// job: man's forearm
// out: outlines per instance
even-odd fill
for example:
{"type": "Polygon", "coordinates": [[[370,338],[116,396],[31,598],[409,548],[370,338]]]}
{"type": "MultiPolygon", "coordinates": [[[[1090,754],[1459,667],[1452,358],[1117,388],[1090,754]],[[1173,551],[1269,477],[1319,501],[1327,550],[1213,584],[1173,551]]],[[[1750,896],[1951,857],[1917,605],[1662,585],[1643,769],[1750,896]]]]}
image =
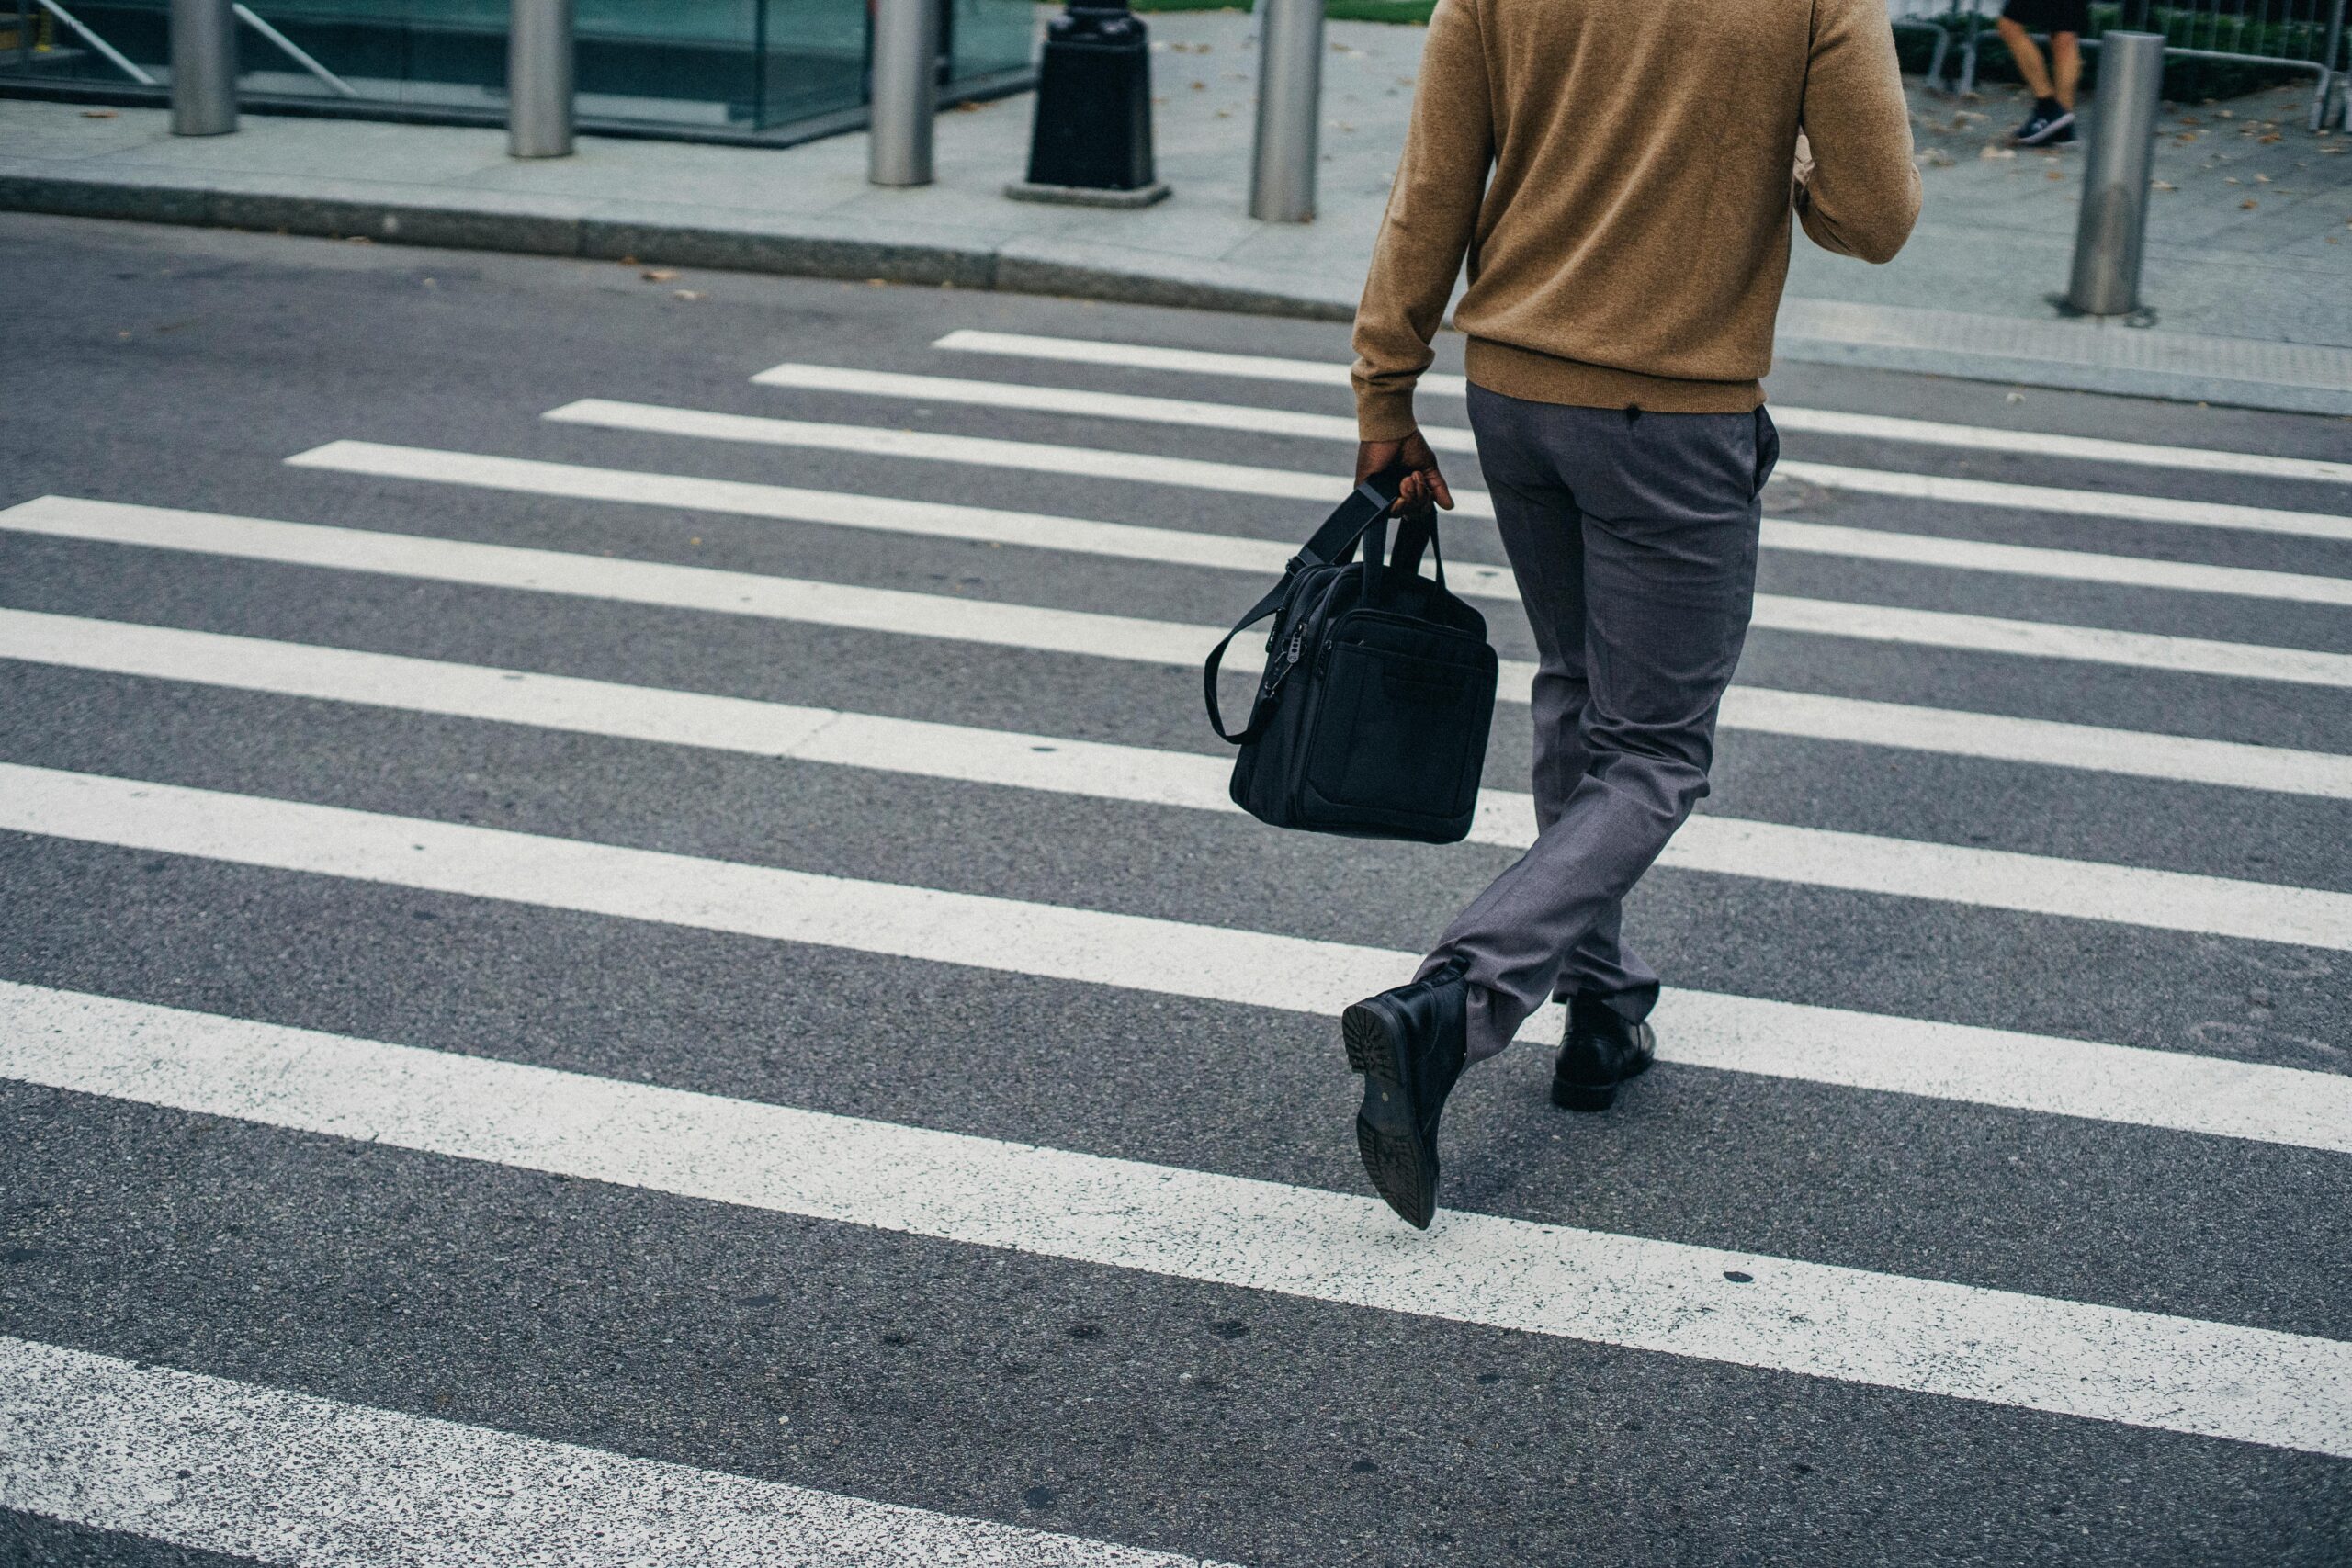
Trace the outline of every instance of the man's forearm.
{"type": "Polygon", "coordinates": [[[1408,135],[1375,246],[1356,321],[1354,382],[1361,440],[1399,440],[1414,429],[1413,390],[1431,357],[1430,346],[1475,231],[1492,150],[1485,61],[1472,0],[1442,0],[1431,20],[1408,135]]]}

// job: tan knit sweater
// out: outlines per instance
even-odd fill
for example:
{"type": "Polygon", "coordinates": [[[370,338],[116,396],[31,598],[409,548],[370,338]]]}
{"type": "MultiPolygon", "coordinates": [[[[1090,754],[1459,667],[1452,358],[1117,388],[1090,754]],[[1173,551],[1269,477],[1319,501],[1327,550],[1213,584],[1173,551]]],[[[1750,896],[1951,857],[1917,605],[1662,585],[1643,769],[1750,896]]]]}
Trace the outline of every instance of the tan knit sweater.
{"type": "Polygon", "coordinates": [[[1354,377],[1362,439],[1396,439],[1414,429],[1413,391],[1465,255],[1471,282],[1455,312],[1476,385],[1536,401],[1676,412],[1740,412],[1758,404],[1788,262],[1792,206],[1813,241],[1833,251],[1883,263],[1900,248],[1918,213],[1919,184],[1884,0],[1439,0],[1429,31],[1409,130],[1356,321],[1354,377]],[[1807,133],[1814,167],[1792,185],[1799,130],[1807,133]]]}

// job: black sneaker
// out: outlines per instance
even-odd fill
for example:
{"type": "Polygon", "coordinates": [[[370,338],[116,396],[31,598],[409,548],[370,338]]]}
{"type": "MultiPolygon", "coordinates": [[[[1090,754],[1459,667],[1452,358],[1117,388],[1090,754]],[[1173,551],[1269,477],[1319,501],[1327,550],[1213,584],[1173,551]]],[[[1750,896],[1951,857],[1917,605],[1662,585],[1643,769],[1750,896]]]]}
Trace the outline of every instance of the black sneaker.
{"type": "Polygon", "coordinates": [[[2075,119],[2074,112],[2052,102],[2038,105],[2033,114],[2016,134],[2013,140],[2019,146],[2063,145],[2074,141],[2075,119]]]}
{"type": "Polygon", "coordinates": [[[1600,1111],[1611,1106],[1623,1083],[1648,1070],[1655,1059],[1655,1032],[1648,1024],[1629,1021],[1598,998],[1580,993],[1570,1002],[1568,1028],[1555,1065],[1551,1098],[1556,1107],[1582,1111],[1600,1111]]]}
{"type": "Polygon", "coordinates": [[[1451,965],[1428,977],[1375,996],[1347,1008],[1341,1022],[1350,1067],[1364,1077],[1364,1095],[1356,1127],[1361,1157],[1374,1187],[1404,1220],[1426,1230],[1434,1215],[1439,1168],[1435,1135],[1445,1100],[1464,1068],[1467,989],[1459,965],[1451,965]]]}

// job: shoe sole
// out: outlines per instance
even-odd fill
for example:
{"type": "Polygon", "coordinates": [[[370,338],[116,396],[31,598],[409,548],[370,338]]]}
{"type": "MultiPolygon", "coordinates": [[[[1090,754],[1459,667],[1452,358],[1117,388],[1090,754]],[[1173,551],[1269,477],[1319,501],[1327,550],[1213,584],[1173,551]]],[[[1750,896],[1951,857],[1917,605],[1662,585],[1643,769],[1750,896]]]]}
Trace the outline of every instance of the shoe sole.
{"type": "Polygon", "coordinates": [[[2074,139],[2073,133],[2074,128],[2071,121],[2063,125],[2054,126],[2031,138],[2021,137],[2015,139],[2015,145],[2022,147],[2037,147],[2071,142],[2074,139]]]}
{"type": "Polygon", "coordinates": [[[1649,1046],[1623,1077],[1603,1085],[1591,1086],[1572,1084],[1555,1076],[1552,1082],[1551,1098],[1555,1107],[1579,1112],[1598,1112],[1611,1108],[1624,1084],[1648,1071],[1655,1062],[1654,1036],[1649,1046]]]}
{"type": "Polygon", "coordinates": [[[1427,1229],[1434,1216],[1436,1172],[1419,1137],[1417,1107],[1406,1084],[1401,1044],[1388,1021],[1375,1009],[1361,1003],[1347,1008],[1342,1019],[1342,1034],[1351,1068],[1364,1077],[1364,1098],[1355,1124],[1360,1156],[1373,1187],[1400,1217],[1418,1228],[1427,1229]]]}

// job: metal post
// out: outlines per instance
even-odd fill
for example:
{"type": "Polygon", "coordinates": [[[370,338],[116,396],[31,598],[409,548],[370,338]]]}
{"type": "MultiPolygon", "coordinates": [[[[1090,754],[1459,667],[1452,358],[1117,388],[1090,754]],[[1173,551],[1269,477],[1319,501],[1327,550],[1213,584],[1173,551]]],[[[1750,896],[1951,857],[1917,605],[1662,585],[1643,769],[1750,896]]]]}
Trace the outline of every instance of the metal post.
{"type": "Polygon", "coordinates": [[[171,0],[170,34],[172,132],[183,136],[209,136],[233,132],[238,129],[236,32],[230,0],[171,0]]]}
{"type": "Polygon", "coordinates": [[[1279,222],[1307,222],[1315,216],[1321,60],[1324,49],[1324,0],[1261,0],[1257,11],[1261,30],[1259,85],[1250,213],[1256,220],[1279,222]]]}
{"type": "Polygon", "coordinates": [[[2085,314],[2103,316],[2127,314],[2137,307],[2152,170],[2153,142],[2166,40],[2161,33],[2110,31],[2103,35],[2095,109],[2086,164],[2068,305],[2085,314]]]}
{"type": "Polygon", "coordinates": [[[569,156],[573,151],[574,92],[574,0],[510,0],[508,78],[510,155],[520,159],[569,156]]]}
{"type": "Polygon", "coordinates": [[[869,182],[881,186],[913,186],[930,184],[933,176],[933,123],[937,109],[939,0],[875,0],[869,142],[869,182]]]}
{"type": "MultiPolygon", "coordinates": [[[[2324,126],[2332,94],[2343,73],[2335,70],[2342,40],[2346,11],[2346,0],[2336,0],[2332,12],[2322,60],[2322,77],[2312,117],[2311,130],[2317,131],[2324,126]]],[[[2352,128],[2352,96],[2348,96],[2343,123],[2352,128]]]]}

